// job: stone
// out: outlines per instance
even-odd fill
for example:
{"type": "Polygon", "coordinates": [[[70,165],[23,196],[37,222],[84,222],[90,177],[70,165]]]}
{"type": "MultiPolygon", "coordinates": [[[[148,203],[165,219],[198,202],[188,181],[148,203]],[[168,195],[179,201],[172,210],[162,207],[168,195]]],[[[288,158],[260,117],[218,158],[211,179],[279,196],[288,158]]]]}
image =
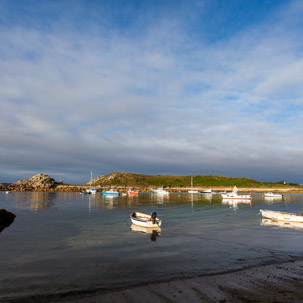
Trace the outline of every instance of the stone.
{"type": "Polygon", "coordinates": [[[0,232],[5,228],[11,225],[13,222],[16,216],[16,215],[4,209],[0,209],[0,232]]]}

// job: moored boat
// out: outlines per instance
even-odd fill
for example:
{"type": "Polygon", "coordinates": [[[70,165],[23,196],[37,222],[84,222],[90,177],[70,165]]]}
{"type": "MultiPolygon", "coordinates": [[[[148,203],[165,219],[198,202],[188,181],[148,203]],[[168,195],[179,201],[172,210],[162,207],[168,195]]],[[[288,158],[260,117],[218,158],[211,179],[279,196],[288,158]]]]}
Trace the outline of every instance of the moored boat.
{"type": "Polygon", "coordinates": [[[110,189],[110,190],[102,192],[102,195],[105,196],[118,196],[121,194],[119,192],[115,191],[112,189],[110,189]]]}
{"type": "Polygon", "coordinates": [[[211,189],[208,189],[200,191],[201,194],[212,194],[212,190],[211,189]]]}
{"type": "Polygon", "coordinates": [[[290,222],[295,223],[302,223],[303,225],[303,216],[298,214],[282,212],[278,211],[266,210],[260,210],[260,212],[263,218],[270,219],[274,221],[290,222]]]}
{"type": "Polygon", "coordinates": [[[137,195],[140,193],[138,191],[132,190],[128,190],[127,194],[128,193],[130,195],[137,195]]]}
{"type": "Polygon", "coordinates": [[[193,190],[193,177],[191,177],[191,190],[188,190],[188,193],[192,194],[196,194],[199,192],[197,190],[193,190]]]}
{"type": "Polygon", "coordinates": [[[151,193],[162,194],[169,194],[169,192],[163,189],[159,188],[157,189],[151,189],[151,193]]]}
{"type": "Polygon", "coordinates": [[[283,195],[279,193],[275,193],[269,192],[268,193],[264,193],[264,197],[269,198],[282,198],[283,196],[283,195]]]}
{"type": "Polygon", "coordinates": [[[225,199],[229,199],[246,200],[251,200],[252,198],[251,194],[249,195],[238,195],[238,190],[236,186],[234,186],[233,191],[231,193],[227,193],[221,194],[222,198],[225,199]]]}
{"type": "Polygon", "coordinates": [[[130,214],[130,217],[133,224],[144,227],[149,228],[156,228],[161,226],[162,222],[157,216],[156,212],[154,212],[150,215],[138,212],[134,212],[130,214]]]}
{"type": "Polygon", "coordinates": [[[93,187],[92,186],[92,172],[91,170],[91,175],[89,185],[90,187],[87,189],[85,191],[86,194],[96,194],[97,192],[95,188],[93,187]]]}

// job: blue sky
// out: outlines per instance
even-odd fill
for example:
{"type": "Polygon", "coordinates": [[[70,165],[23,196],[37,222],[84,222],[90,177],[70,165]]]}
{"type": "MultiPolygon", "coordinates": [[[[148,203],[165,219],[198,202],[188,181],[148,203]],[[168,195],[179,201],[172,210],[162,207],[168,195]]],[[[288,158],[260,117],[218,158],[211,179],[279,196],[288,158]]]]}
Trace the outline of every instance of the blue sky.
{"type": "Polygon", "coordinates": [[[41,172],[66,182],[81,183],[88,181],[91,169],[95,177],[116,171],[152,174],[213,174],[246,177],[267,181],[285,181],[303,183],[303,142],[302,138],[303,74],[302,1],[214,1],[26,1],[0,0],[0,182],[13,182],[41,172]]]}

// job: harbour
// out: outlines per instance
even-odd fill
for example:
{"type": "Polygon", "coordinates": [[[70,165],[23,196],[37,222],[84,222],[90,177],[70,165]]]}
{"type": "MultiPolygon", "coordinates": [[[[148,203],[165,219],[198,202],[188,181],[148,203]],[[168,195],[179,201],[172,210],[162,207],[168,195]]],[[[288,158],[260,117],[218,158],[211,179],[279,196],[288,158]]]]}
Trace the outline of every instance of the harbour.
{"type": "Polygon", "coordinates": [[[82,195],[75,193],[14,192],[7,194],[0,192],[0,206],[16,214],[15,222],[1,232],[1,242],[4,247],[1,251],[0,302],[35,296],[60,295],[76,291],[82,293],[133,287],[139,285],[202,277],[296,260],[303,260],[303,236],[301,228],[285,228],[274,224],[264,225],[258,211],[262,208],[299,213],[303,207],[303,194],[286,194],[283,199],[272,201],[265,200],[261,193],[253,194],[251,203],[234,202],[226,205],[219,195],[210,196],[201,194],[173,193],[166,195],[144,193],[134,196],[104,197],[99,192],[95,195],[82,195]],[[162,220],[161,232],[152,233],[131,229],[130,212],[137,211],[151,214],[154,210],[162,220]]]}

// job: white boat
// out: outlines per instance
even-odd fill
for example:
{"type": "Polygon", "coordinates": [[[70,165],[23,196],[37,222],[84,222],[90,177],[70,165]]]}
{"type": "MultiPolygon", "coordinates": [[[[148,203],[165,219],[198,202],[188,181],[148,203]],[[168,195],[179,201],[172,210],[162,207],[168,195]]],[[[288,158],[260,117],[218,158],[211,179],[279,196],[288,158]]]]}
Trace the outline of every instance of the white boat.
{"type": "Polygon", "coordinates": [[[284,196],[282,194],[269,192],[268,193],[264,193],[264,197],[269,198],[281,198],[284,196]]]}
{"type": "Polygon", "coordinates": [[[211,189],[208,189],[200,191],[201,194],[212,194],[212,190],[211,189]]]}
{"type": "Polygon", "coordinates": [[[103,191],[102,194],[104,196],[119,196],[120,194],[119,192],[115,191],[112,189],[111,189],[107,191],[103,191]]]}
{"type": "Polygon", "coordinates": [[[161,226],[162,222],[157,216],[156,212],[154,212],[150,215],[138,212],[134,212],[130,214],[130,217],[133,224],[144,227],[149,228],[156,228],[161,226]]]}
{"type": "Polygon", "coordinates": [[[91,170],[91,175],[89,184],[90,188],[86,189],[85,192],[85,193],[90,194],[96,194],[97,191],[96,190],[93,186],[92,188],[92,172],[91,170]]]}
{"type": "Polygon", "coordinates": [[[260,212],[263,218],[270,219],[273,221],[277,221],[295,223],[303,223],[303,216],[298,214],[282,212],[278,211],[264,210],[260,210],[260,212]]]}
{"type": "Polygon", "coordinates": [[[153,189],[152,188],[151,193],[162,194],[169,194],[169,192],[163,189],[159,188],[157,189],[153,189]]]}
{"type": "Polygon", "coordinates": [[[199,192],[197,190],[193,190],[193,177],[191,177],[191,190],[188,190],[188,193],[192,194],[196,194],[199,192]]]}
{"type": "Polygon", "coordinates": [[[221,194],[222,198],[225,199],[232,199],[247,200],[251,200],[252,198],[251,194],[249,195],[238,195],[238,190],[236,186],[234,186],[233,191],[231,193],[227,193],[221,194]]]}

